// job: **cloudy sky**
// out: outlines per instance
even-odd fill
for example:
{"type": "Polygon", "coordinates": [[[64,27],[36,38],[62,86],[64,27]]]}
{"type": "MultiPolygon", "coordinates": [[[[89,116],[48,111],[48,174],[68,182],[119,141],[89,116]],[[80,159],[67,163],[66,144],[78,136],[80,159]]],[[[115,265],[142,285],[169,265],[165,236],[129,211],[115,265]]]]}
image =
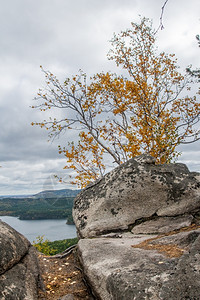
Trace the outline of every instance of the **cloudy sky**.
{"type": "MultiPolygon", "coordinates": [[[[30,108],[39,88],[44,85],[44,77],[40,69],[40,65],[57,75],[60,80],[77,73],[80,68],[90,75],[99,71],[113,70],[114,64],[106,59],[106,55],[110,47],[109,41],[114,34],[129,27],[131,21],[139,21],[139,15],[153,19],[154,27],[158,28],[161,10],[165,0],[17,0],[1,1],[0,12],[0,130],[0,189],[0,195],[25,194],[32,194],[47,189],[69,188],[71,185],[61,185],[56,183],[53,174],[63,175],[67,181],[68,175],[61,170],[66,161],[58,154],[57,147],[59,140],[52,143],[47,142],[47,133],[40,129],[30,125],[32,121],[42,120],[42,114],[30,108]]],[[[194,67],[200,67],[200,52],[195,39],[196,34],[200,34],[200,0],[169,0],[164,12],[163,21],[165,29],[159,32],[158,39],[159,49],[176,54],[179,60],[179,64],[183,69],[192,63],[194,67]]],[[[179,160],[188,164],[191,170],[200,171],[200,143],[195,143],[181,148],[183,154],[179,160]]],[[[70,141],[70,136],[64,136],[61,141],[70,141]]]]}

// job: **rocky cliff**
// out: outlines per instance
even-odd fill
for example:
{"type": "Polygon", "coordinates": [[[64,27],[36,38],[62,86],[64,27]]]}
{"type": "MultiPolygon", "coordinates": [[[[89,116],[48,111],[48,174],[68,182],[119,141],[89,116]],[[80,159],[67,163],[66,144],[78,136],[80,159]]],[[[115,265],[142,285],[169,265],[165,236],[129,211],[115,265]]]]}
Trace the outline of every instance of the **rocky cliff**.
{"type": "Polygon", "coordinates": [[[167,300],[200,299],[200,174],[192,172],[183,164],[156,165],[153,158],[145,154],[127,162],[106,175],[99,181],[88,187],[79,194],[75,200],[74,205],[73,215],[79,237],[78,250],[85,274],[97,298],[103,300],[140,300],[144,299],[155,300],[167,300]]]}

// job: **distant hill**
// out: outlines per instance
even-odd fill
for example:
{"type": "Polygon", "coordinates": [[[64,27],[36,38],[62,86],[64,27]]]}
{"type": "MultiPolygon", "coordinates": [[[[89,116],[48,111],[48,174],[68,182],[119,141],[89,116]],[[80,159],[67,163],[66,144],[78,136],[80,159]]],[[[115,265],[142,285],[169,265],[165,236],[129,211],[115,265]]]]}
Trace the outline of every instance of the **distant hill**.
{"type": "Polygon", "coordinates": [[[20,198],[18,199],[22,198],[26,198],[24,197],[29,198],[33,196],[31,195],[0,195],[0,199],[9,198],[16,198],[14,199],[20,198]]]}
{"type": "Polygon", "coordinates": [[[37,219],[59,219],[66,218],[68,223],[69,224],[73,224],[72,211],[73,201],[76,196],[81,190],[61,189],[63,190],[53,190],[43,191],[34,195],[26,197],[27,196],[9,196],[0,198],[0,216],[6,215],[9,216],[16,216],[22,219],[32,220],[37,219]]]}
{"type": "Polygon", "coordinates": [[[64,197],[76,197],[76,196],[81,190],[62,189],[60,190],[48,190],[40,192],[32,196],[35,198],[47,198],[64,197]]]}
{"type": "Polygon", "coordinates": [[[0,195],[0,199],[7,198],[42,198],[47,198],[64,197],[76,197],[76,196],[81,190],[63,189],[59,190],[46,190],[33,195],[0,195]]]}

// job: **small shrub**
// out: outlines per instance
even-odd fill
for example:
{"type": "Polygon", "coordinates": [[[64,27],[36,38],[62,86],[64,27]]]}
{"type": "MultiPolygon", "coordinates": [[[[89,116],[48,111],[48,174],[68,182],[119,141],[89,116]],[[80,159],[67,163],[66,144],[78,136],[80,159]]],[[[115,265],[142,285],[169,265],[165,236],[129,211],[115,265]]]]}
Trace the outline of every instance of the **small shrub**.
{"type": "Polygon", "coordinates": [[[68,248],[78,243],[78,238],[67,239],[61,240],[57,240],[52,242],[47,239],[44,240],[44,236],[38,236],[36,241],[37,242],[33,241],[33,246],[37,248],[38,251],[43,253],[46,255],[54,255],[60,253],[64,251],[68,248]]]}
{"type": "Polygon", "coordinates": [[[44,235],[36,237],[36,241],[33,241],[33,246],[40,252],[44,253],[46,255],[52,255],[56,254],[56,250],[51,247],[50,248],[49,241],[50,240],[46,239],[44,241],[44,235]]]}

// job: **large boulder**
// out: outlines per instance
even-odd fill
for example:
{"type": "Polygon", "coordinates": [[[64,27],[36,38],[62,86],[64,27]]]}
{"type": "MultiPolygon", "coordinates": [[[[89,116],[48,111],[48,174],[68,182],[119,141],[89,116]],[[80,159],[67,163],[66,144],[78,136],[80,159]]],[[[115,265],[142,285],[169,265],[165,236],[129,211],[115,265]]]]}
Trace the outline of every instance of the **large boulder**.
{"type": "Polygon", "coordinates": [[[155,159],[147,155],[142,155],[138,157],[130,160],[107,174],[100,180],[82,191],[75,199],[73,212],[73,216],[79,237],[83,238],[98,236],[105,233],[127,230],[144,220],[151,219],[157,217],[172,217],[195,214],[200,208],[200,173],[190,172],[184,164],[173,164],[155,165],[155,159]]]}
{"type": "Polygon", "coordinates": [[[0,299],[5,300],[34,300],[38,298],[38,289],[42,287],[42,283],[40,275],[40,271],[35,248],[31,246],[30,242],[22,235],[16,231],[6,223],[0,221],[0,299]]]}
{"type": "Polygon", "coordinates": [[[92,288],[94,293],[98,299],[105,300],[143,300],[147,299],[152,300],[187,300],[185,299],[195,300],[199,299],[200,283],[200,227],[199,229],[158,238],[154,235],[141,235],[123,234],[118,238],[106,237],[90,239],[81,239],[78,244],[79,254],[83,267],[85,275],[92,288]]]}
{"type": "Polygon", "coordinates": [[[200,281],[200,174],[192,172],[183,164],[156,165],[154,159],[147,155],[143,155],[129,161],[107,174],[100,180],[89,186],[76,197],[74,204],[73,215],[79,237],[78,251],[85,275],[97,299],[106,300],[169,300],[195,300],[199,299],[200,281]]]}

